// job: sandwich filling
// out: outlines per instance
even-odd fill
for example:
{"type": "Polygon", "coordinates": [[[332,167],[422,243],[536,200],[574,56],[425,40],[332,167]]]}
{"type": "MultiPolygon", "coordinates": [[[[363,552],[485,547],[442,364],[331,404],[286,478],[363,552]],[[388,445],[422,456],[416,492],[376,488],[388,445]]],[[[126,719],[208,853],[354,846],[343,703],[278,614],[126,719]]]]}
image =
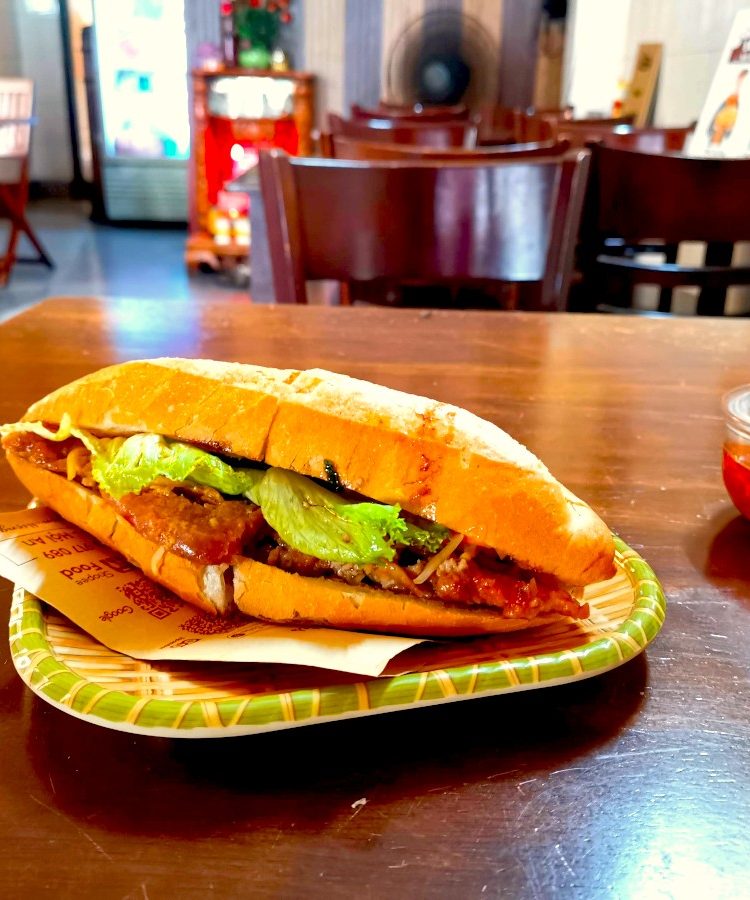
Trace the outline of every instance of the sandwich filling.
{"type": "Polygon", "coordinates": [[[521,568],[515,562],[436,523],[412,515],[396,506],[378,503],[342,489],[333,461],[326,461],[327,482],[214,453],[205,448],[147,433],[107,439],[75,427],[65,416],[57,430],[39,423],[25,422],[2,427],[4,449],[22,459],[81,484],[108,503],[141,534],[165,550],[205,565],[230,565],[246,557],[302,576],[331,579],[345,584],[368,585],[404,595],[451,604],[492,608],[507,618],[533,618],[551,613],[584,619],[590,612],[555,577],[521,568]]]}

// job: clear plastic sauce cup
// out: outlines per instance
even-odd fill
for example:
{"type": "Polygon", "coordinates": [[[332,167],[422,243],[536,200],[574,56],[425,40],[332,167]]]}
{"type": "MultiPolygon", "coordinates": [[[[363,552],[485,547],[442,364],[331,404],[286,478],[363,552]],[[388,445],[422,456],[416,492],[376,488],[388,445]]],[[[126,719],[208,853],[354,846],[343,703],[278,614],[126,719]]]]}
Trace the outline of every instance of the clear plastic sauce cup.
{"type": "Polygon", "coordinates": [[[723,450],[722,471],[725,486],[732,501],[743,516],[750,519],[750,383],[731,390],[723,397],[723,406],[726,426],[723,450]]]}

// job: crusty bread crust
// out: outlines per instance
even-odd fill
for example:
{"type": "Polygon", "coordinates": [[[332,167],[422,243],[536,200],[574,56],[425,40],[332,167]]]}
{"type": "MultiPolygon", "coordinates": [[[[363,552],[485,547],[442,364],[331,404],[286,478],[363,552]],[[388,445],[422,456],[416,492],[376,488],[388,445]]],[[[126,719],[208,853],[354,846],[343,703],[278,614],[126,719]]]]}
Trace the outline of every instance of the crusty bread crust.
{"type": "Polygon", "coordinates": [[[159,359],[126,363],[95,372],[33,404],[23,418],[57,423],[66,411],[78,426],[107,434],[154,432],[189,442],[202,443],[221,451],[325,479],[325,462],[332,461],[344,486],[384,503],[398,503],[407,511],[436,521],[535,570],[547,572],[574,586],[610,578],[614,571],[614,544],[608,528],[589,506],[565,489],[535,456],[495,425],[457,407],[321,370],[298,371],[198,360],[159,359]]]}
{"type": "Polygon", "coordinates": [[[462,607],[418,598],[365,586],[351,586],[331,579],[306,577],[283,571],[247,558],[234,566],[234,596],[237,607],[246,614],[258,619],[297,625],[319,625],[347,630],[429,637],[454,637],[515,631],[547,624],[564,618],[558,614],[549,614],[532,619],[508,618],[487,608],[462,607]]]}
{"type": "Polygon", "coordinates": [[[531,620],[505,618],[498,612],[454,606],[411,598],[375,588],[348,585],[331,579],[302,577],[249,559],[236,559],[229,575],[233,574],[233,595],[223,576],[230,566],[204,566],[166,550],[138,533],[112,506],[91,490],[9,452],[7,458],[17,477],[32,494],[69,521],[88,532],[104,544],[119,552],[146,574],[186,601],[212,614],[227,614],[235,602],[240,611],[255,618],[276,623],[305,624],[352,630],[436,637],[500,633],[546,624],[562,618],[555,613],[531,620]]]}
{"type": "Polygon", "coordinates": [[[152,579],[163,585],[186,601],[212,614],[227,614],[232,604],[231,592],[222,575],[228,566],[202,565],[165,550],[138,533],[133,526],[117,513],[114,507],[92,491],[79,484],[31,463],[11,452],[7,452],[7,459],[15,474],[31,494],[66,519],[92,535],[102,543],[120,553],[152,579]]]}

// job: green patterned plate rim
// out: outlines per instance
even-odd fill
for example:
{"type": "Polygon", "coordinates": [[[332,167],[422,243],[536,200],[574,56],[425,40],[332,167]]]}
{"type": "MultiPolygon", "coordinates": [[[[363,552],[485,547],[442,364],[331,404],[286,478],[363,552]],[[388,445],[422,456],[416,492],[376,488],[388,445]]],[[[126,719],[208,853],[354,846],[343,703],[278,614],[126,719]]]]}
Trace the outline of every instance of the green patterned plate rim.
{"type": "Polygon", "coordinates": [[[495,658],[441,668],[376,678],[347,677],[323,670],[306,670],[307,676],[280,688],[255,686],[243,676],[217,680],[218,664],[212,664],[212,677],[204,683],[206,669],[186,662],[178,675],[167,666],[133,659],[105,648],[20,587],[15,590],[9,629],[12,658],[19,675],[38,696],[67,713],[108,728],[156,736],[205,738],[236,736],[562,684],[600,674],[621,665],[644,650],[662,628],[666,611],[665,594],[649,564],[615,535],[619,589],[608,588],[598,609],[599,623],[586,633],[571,627],[570,631],[539,628],[502,637],[515,639],[495,658]],[[608,622],[607,609],[617,618],[608,622]]]}

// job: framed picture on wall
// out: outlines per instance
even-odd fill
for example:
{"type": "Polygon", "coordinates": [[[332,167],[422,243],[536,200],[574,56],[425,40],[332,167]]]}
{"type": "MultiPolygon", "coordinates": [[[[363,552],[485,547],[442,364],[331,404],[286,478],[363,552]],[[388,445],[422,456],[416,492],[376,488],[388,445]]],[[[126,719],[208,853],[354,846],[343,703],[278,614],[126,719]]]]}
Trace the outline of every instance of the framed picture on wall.
{"type": "Polygon", "coordinates": [[[686,147],[686,154],[694,156],[743,157],[750,156],[750,8],[738,12],[733,23],[698,122],[691,138],[686,147]]]}

